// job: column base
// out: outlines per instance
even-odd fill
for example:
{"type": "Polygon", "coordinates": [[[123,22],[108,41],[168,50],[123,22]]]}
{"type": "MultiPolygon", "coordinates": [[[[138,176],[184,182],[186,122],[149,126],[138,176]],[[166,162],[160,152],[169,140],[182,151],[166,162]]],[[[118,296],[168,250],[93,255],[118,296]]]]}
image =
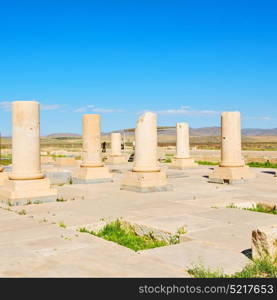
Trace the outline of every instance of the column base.
{"type": "Polygon", "coordinates": [[[188,168],[193,168],[198,166],[197,162],[196,164],[193,158],[174,158],[172,163],[170,164],[169,168],[172,169],[178,169],[182,170],[188,168]]]}
{"type": "Polygon", "coordinates": [[[72,182],[74,184],[85,184],[96,183],[109,182],[113,181],[112,176],[112,174],[106,166],[102,166],[104,167],[81,167],[78,171],[73,177],[72,182]]]}
{"type": "Polygon", "coordinates": [[[126,156],[120,155],[117,156],[109,155],[107,160],[104,162],[107,164],[115,165],[118,164],[123,164],[127,163],[127,159],[124,157],[126,156]]]}
{"type": "Polygon", "coordinates": [[[0,185],[3,185],[4,184],[7,179],[8,181],[8,173],[6,172],[0,172],[0,185]]]}
{"type": "Polygon", "coordinates": [[[209,175],[209,179],[208,182],[217,183],[230,183],[228,184],[240,183],[248,179],[252,179],[255,178],[255,174],[251,172],[248,166],[236,167],[220,167],[220,166],[215,168],[213,172],[209,175]]]}
{"type": "Polygon", "coordinates": [[[158,172],[136,172],[131,171],[127,172],[125,177],[122,182],[120,190],[124,190],[138,192],[147,193],[145,192],[150,192],[169,191],[173,189],[171,185],[169,185],[167,181],[167,177],[165,173],[160,171],[158,172]]]}
{"type": "Polygon", "coordinates": [[[8,178],[0,188],[0,201],[6,203],[11,206],[18,205],[23,205],[35,203],[55,202],[57,198],[57,190],[50,187],[50,183],[48,178],[42,178],[44,179],[26,180],[9,180],[8,178]]]}
{"type": "Polygon", "coordinates": [[[74,157],[57,157],[55,160],[55,165],[60,167],[65,166],[76,166],[77,164],[77,163],[74,157]]]}
{"type": "Polygon", "coordinates": [[[41,164],[54,164],[55,162],[55,161],[52,156],[41,156],[41,164]]]}

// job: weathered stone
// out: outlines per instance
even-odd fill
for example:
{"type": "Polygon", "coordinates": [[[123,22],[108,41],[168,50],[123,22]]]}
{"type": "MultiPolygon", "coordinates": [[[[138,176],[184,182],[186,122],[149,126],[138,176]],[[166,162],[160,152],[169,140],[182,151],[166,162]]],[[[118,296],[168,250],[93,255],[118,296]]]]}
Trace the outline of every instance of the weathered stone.
{"type": "Polygon", "coordinates": [[[43,202],[56,201],[57,195],[57,191],[50,187],[49,179],[45,178],[43,172],[41,171],[40,156],[40,118],[39,103],[35,101],[14,101],[12,104],[12,155],[13,161],[12,168],[12,172],[8,174],[9,179],[5,180],[0,189],[0,201],[6,202],[10,205],[18,205],[33,202],[43,202]]]}
{"type": "Polygon", "coordinates": [[[101,150],[101,122],[100,115],[96,114],[85,114],[83,117],[83,157],[82,162],[79,169],[75,173],[73,177],[73,183],[97,183],[109,181],[112,181],[112,174],[107,167],[105,167],[102,161],[101,150]]]}
{"type": "Polygon", "coordinates": [[[77,164],[76,159],[75,161],[75,157],[56,157],[55,160],[55,165],[59,167],[68,166],[76,166],[77,164]]]}
{"type": "Polygon", "coordinates": [[[157,159],[157,115],[151,112],[147,112],[138,119],[135,134],[135,159],[133,168],[131,172],[128,172],[122,181],[121,189],[126,190],[140,192],[150,192],[171,190],[173,188],[168,185],[165,173],[160,170],[157,159]]]}
{"type": "Polygon", "coordinates": [[[215,168],[214,172],[209,175],[209,182],[222,183],[237,183],[247,179],[255,178],[255,174],[250,171],[248,167],[245,166],[245,162],[242,158],[241,149],[241,131],[240,116],[240,112],[223,112],[221,116],[221,161],[219,167],[215,168]]]}
{"type": "Polygon", "coordinates": [[[121,148],[121,134],[119,133],[111,133],[111,153],[110,153],[106,162],[108,164],[114,165],[115,164],[123,164],[127,162],[126,156],[122,155],[121,148]]]}
{"type": "Polygon", "coordinates": [[[277,225],[272,225],[268,226],[264,226],[252,231],[252,255],[253,259],[259,259],[268,258],[275,262],[277,262],[277,225]]]}
{"type": "Polygon", "coordinates": [[[177,123],[176,126],[176,156],[173,160],[172,165],[171,163],[170,168],[175,169],[183,169],[195,167],[198,165],[194,162],[194,159],[190,157],[189,148],[189,127],[187,123],[177,123]]]}
{"type": "Polygon", "coordinates": [[[55,162],[55,161],[52,156],[41,156],[41,164],[54,164],[55,162]]]}

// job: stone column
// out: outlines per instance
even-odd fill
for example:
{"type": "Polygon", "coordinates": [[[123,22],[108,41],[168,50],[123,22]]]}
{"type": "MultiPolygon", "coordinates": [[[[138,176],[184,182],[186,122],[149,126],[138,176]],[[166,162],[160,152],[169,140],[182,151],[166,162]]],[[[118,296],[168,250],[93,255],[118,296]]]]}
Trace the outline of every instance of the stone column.
{"type": "Polygon", "coordinates": [[[101,150],[101,124],[100,115],[94,114],[84,114],[83,117],[83,160],[80,167],[101,167],[104,165],[102,161],[101,150]]]}
{"type": "Polygon", "coordinates": [[[222,183],[235,183],[240,182],[244,180],[254,178],[255,174],[250,171],[248,166],[245,166],[245,162],[242,158],[241,147],[241,131],[240,116],[240,112],[236,111],[234,112],[223,112],[221,115],[221,161],[218,168],[214,168],[216,169],[209,175],[209,182],[222,183]]]}
{"type": "Polygon", "coordinates": [[[122,155],[121,154],[121,134],[119,133],[111,133],[111,155],[118,156],[122,155]]]}
{"type": "Polygon", "coordinates": [[[12,122],[13,126],[12,131],[12,171],[8,178],[15,180],[27,180],[44,178],[44,176],[41,170],[40,161],[40,118],[39,103],[35,101],[16,101],[12,103],[12,122]]]}
{"type": "Polygon", "coordinates": [[[188,123],[177,123],[176,126],[176,156],[173,160],[172,165],[171,163],[170,168],[177,169],[182,169],[189,168],[197,166],[197,165],[194,161],[194,159],[190,157],[189,148],[189,127],[188,123]]]}
{"type": "Polygon", "coordinates": [[[123,154],[122,156],[121,147],[121,134],[119,133],[111,133],[111,152],[106,162],[108,164],[122,164],[127,162],[127,161],[123,154]]]}
{"type": "Polygon", "coordinates": [[[50,183],[48,178],[44,178],[44,175],[41,170],[40,161],[40,116],[39,103],[35,101],[14,101],[12,104],[12,171],[9,175],[9,179],[6,180],[0,190],[0,200],[7,202],[11,205],[20,205],[28,203],[34,203],[56,201],[57,197],[57,191],[50,187],[50,183]]]}
{"type": "Polygon", "coordinates": [[[100,115],[96,114],[85,114],[83,117],[83,155],[82,162],[79,169],[75,173],[73,177],[73,184],[88,183],[98,183],[103,182],[112,181],[112,175],[102,161],[101,146],[101,119],[100,115]]]}
{"type": "Polygon", "coordinates": [[[158,164],[157,157],[157,119],[156,114],[151,112],[147,112],[138,119],[136,128],[135,133],[135,160],[133,168],[133,172],[157,172],[161,170],[158,164]]]}
{"type": "Polygon", "coordinates": [[[168,185],[166,174],[160,170],[160,167],[157,160],[157,115],[151,112],[147,112],[138,119],[135,134],[135,159],[132,171],[128,172],[122,182],[121,189],[126,190],[140,192],[150,192],[171,190],[172,187],[168,185]]]}
{"type": "Polygon", "coordinates": [[[244,161],[242,160],[241,145],[241,131],[240,116],[240,112],[223,112],[221,116],[221,161],[220,166],[225,167],[235,167],[244,166],[244,161]]]}

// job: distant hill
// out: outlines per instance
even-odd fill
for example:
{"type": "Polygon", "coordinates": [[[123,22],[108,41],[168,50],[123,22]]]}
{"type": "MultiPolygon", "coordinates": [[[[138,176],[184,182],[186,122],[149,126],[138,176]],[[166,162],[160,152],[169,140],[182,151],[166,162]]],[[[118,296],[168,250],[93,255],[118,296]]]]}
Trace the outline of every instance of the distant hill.
{"type": "MultiPolygon", "coordinates": [[[[205,127],[201,128],[190,128],[190,135],[193,136],[220,136],[221,132],[221,131],[220,127],[205,127]]],[[[242,135],[247,136],[273,136],[277,135],[277,128],[270,129],[248,128],[244,129],[242,129],[242,135]]],[[[69,133],[54,133],[56,134],[52,134],[45,136],[48,138],[81,138],[81,134],[69,133]]],[[[176,133],[176,128],[174,127],[168,127],[164,126],[162,127],[158,127],[158,134],[161,135],[175,135],[176,133]]],[[[113,132],[119,132],[123,133],[124,130],[126,136],[127,135],[133,135],[135,129],[133,128],[128,128],[130,129],[125,129],[117,130],[107,133],[102,133],[102,135],[108,135],[113,132]]]]}
{"type": "MultiPolygon", "coordinates": [[[[221,128],[219,127],[205,127],[201,128],[190,128],[190,135],[193,136],[220,136],[221,132],[221,128]]],[[[277,128],[269,129],[249,128],[251,129],[245,128],[247,129],[242,129],[242,135],[247,136],[272,136],[277,135],[277,128]]],[[[158,127],[158,134],[161,135],[175,135],[176,133],[176,128],[174,127],[168,127],[164,126],[162,127],[158,127]]],[[[125,129],[125,134],[129,135],[130,134],[134,134],[134,128],[129,128],[131,129],[125,129]]],[[[116,131],[112,131],[115,132],[123,132],[123,130],[118,130],[116,131]]]]}
{"type": "Polygon", "coordinates": [[[49,138],[80,138],[81,136],[80,134],[70,133],[53,133],[55,134],[50,134],[45,137],[49,138]]]}

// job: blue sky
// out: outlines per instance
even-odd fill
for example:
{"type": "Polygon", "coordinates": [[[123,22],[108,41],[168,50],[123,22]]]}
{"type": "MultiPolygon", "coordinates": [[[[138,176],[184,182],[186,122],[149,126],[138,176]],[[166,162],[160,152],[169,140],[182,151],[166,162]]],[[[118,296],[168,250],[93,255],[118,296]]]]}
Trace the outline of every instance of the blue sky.
{"type": "Polygon", "coordinates": [[[0,0],[0,129],[3,135],[10,135],[10,102],[14,100],[37,100],[42,104],[41,117],[41,134],[47,134],[57,132],[81,132],[81,119],[83,113],[101,113],[103,131],[134,127],[138,114],[146,110],[158,111],[159,125],[173,125],[177,122],[184,121],[189,122],[191,127],[218,126],[220,111],[237,110],[242,112],[243,128],[277,128],[277,1],[233,0],[166,0],[109,0],[72,0],[8,1],[0,0]]]}

